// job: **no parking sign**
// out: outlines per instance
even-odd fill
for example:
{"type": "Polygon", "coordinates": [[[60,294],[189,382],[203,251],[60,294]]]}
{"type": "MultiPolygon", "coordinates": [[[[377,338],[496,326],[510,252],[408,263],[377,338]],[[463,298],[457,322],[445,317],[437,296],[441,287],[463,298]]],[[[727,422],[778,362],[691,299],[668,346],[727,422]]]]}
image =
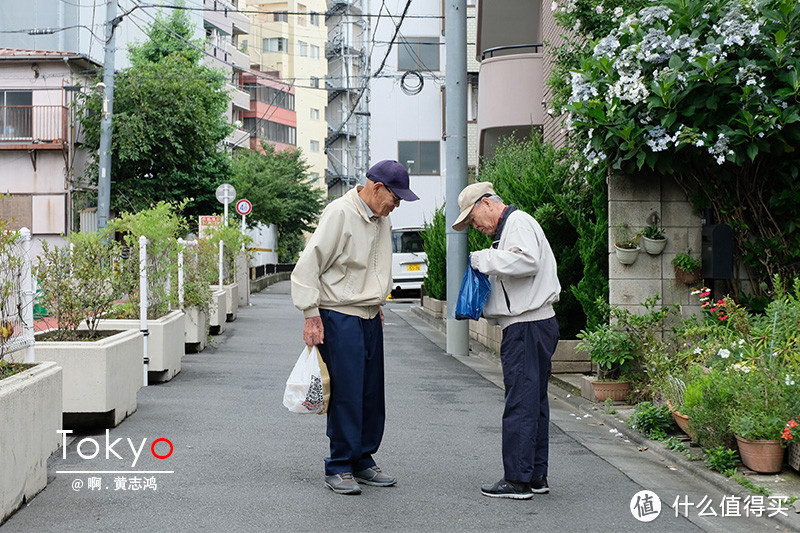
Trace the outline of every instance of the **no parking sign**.
{"type": "Polygon", "coordinates": [[[237,213],[244,216],[249,214],[252,210],[252,205],[250,201],[246,199],[241,199],[236,202],[236,206],[235,206],[237,213]]]}

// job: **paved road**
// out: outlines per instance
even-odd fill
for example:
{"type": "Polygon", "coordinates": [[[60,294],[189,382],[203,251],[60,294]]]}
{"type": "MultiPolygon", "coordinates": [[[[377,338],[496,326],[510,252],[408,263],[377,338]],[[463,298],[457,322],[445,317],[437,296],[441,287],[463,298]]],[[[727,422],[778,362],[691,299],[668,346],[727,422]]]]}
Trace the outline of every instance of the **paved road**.
{"type": "MultiPolygon", "coordinates": [[[[376,458],[382,468],[400,480],[394,488],[365,487],[361,496],[338,496],[323,486],[323,459],[328,449],[323,416],[290,414],[281,404],[284,383],[301,348],[302,315],[292,307],[285,281],[251,297],[252,306],[240,309],[237,321],[204,352],[184,356],[182,372],[169,382],[140,390],[138,411],[109,433],[111,442],[121,437],[114,449],[123,459],[105,459],[105,432],[77,435],[64,453],[51,458],[49,486],[1,527],[2,533],[68,531],[138,532],[145,531],[185,532],[394,531],[699,531],[776,531],[776,524],[768,520],[702,518],[694,508],[678,516],[669,506],[677,494],[697,503],[704,495],[721,501],[722,494],[685,472],[673,470],[577,410],[562,394],[553,395],[550,477],[551,493],[523,502],[482,497],[477,487],[501,477],[500,437],[503,391],[489,379],[497,376],[496,365],[474,356],[467,359],[478,371],[443,352],[443,336],[414,316],[408,303],[391,303],[386,312],[387,427],[383,445],[376,458]],[[651,523],[638,522],[629,510],[631,498],[642,489],[654,490],[666,501],[659,517],[651,523]],[[175,473],[141,474],[155,480],[155,487],[134,491],[134,474],[69,474],[66,470],[169,470],[175,473]],[[169,439],[175,449],[170,457],[159,461],[149,450],[158,438],[169,439]],[[87,437],[97,440],[101,451],[96,459],[82,459],[78,452],[88,455],[95,450],[87,437]],[[136,466],[127,438],[137,450],[146,439],[136,466]],[[89,477],[101,477],[101,489],[89,490],[89,477]],[[118,482],[128,490],[115,490],[118,482]]],[[[163,456],[170,450],[163,440],[153,450],[163,456]]]]}

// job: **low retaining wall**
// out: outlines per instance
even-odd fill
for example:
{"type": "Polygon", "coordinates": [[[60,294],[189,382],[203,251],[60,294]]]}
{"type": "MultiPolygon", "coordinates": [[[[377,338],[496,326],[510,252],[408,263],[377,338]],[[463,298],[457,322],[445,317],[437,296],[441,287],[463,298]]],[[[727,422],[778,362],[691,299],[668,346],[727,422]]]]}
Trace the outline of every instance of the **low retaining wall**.
{"type": "Polygon", "coordinates": [[[270,274],[250,281],[250,292],[253,293],[259,292],[271,285],[281,281],[289,281],[292,272],[277,272],[279,273],[270,274]]]}
{"type": "MultiPolygon", "coordinates": [[[[552,370],[553,374],[562,373],[591,373],[593,369],[589,354],[576,351],[577,340],[567,340],[561,339],[552,358],[552,370]]],[[[498,326],[491,325],[482,317],[479,321],[469,320],[470,337],[496,353],[500,352],[502,336],[502,329],[498,326]]],[[[422,308],[431,318],[446,321],[447,309],[446,302],[428,297],[424,295],[422,299],[422,308]]]]}

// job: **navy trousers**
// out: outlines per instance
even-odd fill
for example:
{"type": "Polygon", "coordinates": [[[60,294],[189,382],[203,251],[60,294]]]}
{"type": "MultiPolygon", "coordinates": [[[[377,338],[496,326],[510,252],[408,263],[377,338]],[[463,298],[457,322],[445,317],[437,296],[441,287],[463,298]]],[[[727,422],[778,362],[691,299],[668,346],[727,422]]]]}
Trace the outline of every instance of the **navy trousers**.
{"type": "Polygon", "coordinates": [[[383,331],[379,314],[372,319],[364,319],[328,310],[320,310],[324,331],[324,343],[318,346],[321,355],[327,366],[331,383],[331,393],[327,418],[327,435],[330,440],[330,457],[325,459],[325,475],[331,475],[347,472],[356,472],[376,465],[372,455],[378,450],[384,432],[385,416],[383,331]]]}
{"type": "Polygon", "coordinates": [[[558,341],[559,331],[557,319],[553,317],[545,320],[512,324],[503,330],[501,349],[501,358],[505,389],[505,407],[502,424],[502,449],[505,480],[526,483],[536,476],[547,475],[549,447],[549,405],[547,391],[548,380],[551,373],[551,359],[558,341]]]}

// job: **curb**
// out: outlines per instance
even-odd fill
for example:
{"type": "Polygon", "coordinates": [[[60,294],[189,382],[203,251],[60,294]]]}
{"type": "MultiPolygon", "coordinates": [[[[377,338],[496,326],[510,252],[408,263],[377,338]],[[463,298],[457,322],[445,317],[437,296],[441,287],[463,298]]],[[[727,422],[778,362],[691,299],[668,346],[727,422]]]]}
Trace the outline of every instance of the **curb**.
{"type": "MultiPolygon", "coordinates": [[[[675,465],[716,488],[725,495],[745,496],[753,494],[750,490],[731,479],[709,470],[698,461],[689,461],[681,454],[668,449],[659,441],[652,440],[628,426],[623,420],[602,411],[600,404],[584,399],[578,391],[574,391],[574,386],[560,379],[556,374],[550,377],[549,392],[577,409],[587,412],[610,428],[615,429],[630,441],[640,446],[645,446],[658,457],[669,464],[675,465]]],[[[470,337],[469,346],[473,355],[500,366],[499,355],[470,337]]],[[[412,307],[410,310],[414,316],[421,319],[429,325],[442,332],[446,330],[444,321],[433,318],[420,307],[412,307]]],[[[790,516],[777,515],[769,518],[774,523],[791,531],[800,529],[800,524],[790,516]]],[[[794,508],[790,505],[786,512],[790,514],[794,508]]]]}

